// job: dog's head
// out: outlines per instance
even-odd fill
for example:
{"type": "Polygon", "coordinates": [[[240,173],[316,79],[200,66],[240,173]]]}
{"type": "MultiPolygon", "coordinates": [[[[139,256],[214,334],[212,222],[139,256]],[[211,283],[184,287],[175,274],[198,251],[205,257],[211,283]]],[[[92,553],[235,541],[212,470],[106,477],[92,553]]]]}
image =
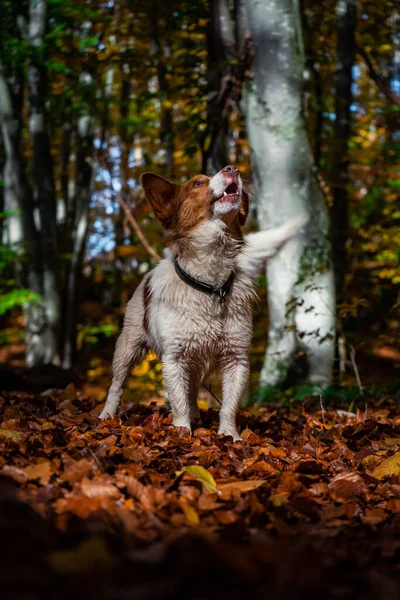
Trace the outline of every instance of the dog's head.
{"type": "Polygon", "coordinates": [[[143,174],[141,180],[143,188],[156,216],[162,224],[166,231],[173,233],[178,237],[185,237],[195,228],[207,220],[218,219],[229,225],[244,226],[247,217],[249,208],[249,197],[243,186],[239,172],[234,166],[230,165],[225,167],[211,179],[205,175],[197,175],[185,184],[180,185],[172,183],[160,176],[150,173],[143,174]]]}

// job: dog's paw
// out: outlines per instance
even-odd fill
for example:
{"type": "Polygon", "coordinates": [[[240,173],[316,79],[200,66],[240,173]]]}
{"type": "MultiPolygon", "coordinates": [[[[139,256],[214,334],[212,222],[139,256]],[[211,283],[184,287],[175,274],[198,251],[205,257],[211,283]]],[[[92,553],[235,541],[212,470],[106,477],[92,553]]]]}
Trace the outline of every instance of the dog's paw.
{"type": "Polygon", "coordinates": [[[190,435],[192,434],[192,431],[190,419],[184,418],[174,418],[172,423],[174,427],[184,428],[188,430],[190,435]]]}
{"type": "Polygon", "coordinates": [[[237,430],[236,427],[228,426],[220,426],[218,430],[218,435],[230,436],[232,437],[234,442],[238,441],[242,441],[242,439],[237,430]]]}
{"type": "Polygon", "coordinates": [[[105,420],[113,418],[114,415],[111,415],[110,412],[103,409],[103,410],[100,414],[98,418],[101,420],[105,420]]]}

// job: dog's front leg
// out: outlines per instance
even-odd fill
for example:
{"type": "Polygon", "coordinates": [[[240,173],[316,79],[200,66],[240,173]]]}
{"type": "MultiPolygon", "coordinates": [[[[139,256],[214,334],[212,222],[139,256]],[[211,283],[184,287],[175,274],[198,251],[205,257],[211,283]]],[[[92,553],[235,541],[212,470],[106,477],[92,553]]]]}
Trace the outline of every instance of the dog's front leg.
{"type": "Polygon", "coordinates": [[[241,439],[236,426],[236,413],[249,376],[249,364],[247,356],[237,358],[230,358],[230,360],[222,364],[223,388],[223,394],[222,405],[219,417],[220,422],[218,432],[220,434],[232,436],[234,441],[241,439]]]}
{"type": "Polygon", "coordinates": [[[162,367],[165,386],[167,392],[173,418],[173,425],[187,428],[191,433],[191,416],[196,417],[193,400],[195,396],[197,400],[197,391],[196,378],[188,365],[183,361],[167,355],[162,359],[162,367]]]}

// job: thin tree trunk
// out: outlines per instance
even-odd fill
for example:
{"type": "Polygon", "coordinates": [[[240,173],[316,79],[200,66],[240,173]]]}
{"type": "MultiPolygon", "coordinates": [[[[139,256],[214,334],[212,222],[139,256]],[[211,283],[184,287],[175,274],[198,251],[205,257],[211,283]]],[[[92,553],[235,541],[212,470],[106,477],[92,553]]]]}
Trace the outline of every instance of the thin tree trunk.
{"type": "Polygon", "coordinates": [[[324,119],[323,115],[324,113],[323,92],[322,81],[319,63],[313,51],[313,40],[314,32],[318,32],[319,23],[311,23],[307,17],[304,7],[304,2],[301,2],[301,23],[304,33],[305,66],[311,75],[314,86],[314,100],[315,108],[313,109],[314,117],[314,126],[312,138],[314,145],[313,150],[315,163],[318,168],[321,160],[322,150],[322,136],[324,119]]]}
{"type": "Polygon", "coordinates": [[[207,109],[207,124],[206,133],[202,145],[202,172],[209,173],[216,173],[229,163],[228,139],[229,119],[229,112],[221,102],[222,87],[228,83],[223,79],[228,77],[230,72],[229,63],[235,56],[235,40],[229,12],[229,7],[226,0],[216,0],[211,3],[207,34],[208,61],[207,70],[208,86],[207,109]]]}
{"type": "MultiPolygon", "coordinates": [[[[129,197],[128,173],[129,165],[129,155],[130,147],[128,133],[128,129],[126,125],[126,120],[129,114],[130,92],[130,74],[128,64],[123,64],[121,71],[120,118],[121,122],[119,129],[120,159],[119,171],[121,187],[121,195],[125,198],[129,197]]],[[[117,248],[123,245],[124,241],[124,226],[123,228],[124,213],[119,201],[116,206],[114,225],[115,239],[115,248],[113,266],[113,273],[111,295],[111,305],[118,308],[121,304],[122,292],[122,269],[124,258],[118,256],[117,248]]]]}
{"type": "Polygon", "coordinates": [[[71,228],[71,206],[69,185],[70,179],[69,169],[71,154],[71,144],[73,131],[71,122],[67,122],[63,124],[62,132],[61,153],[60,178],[62,213],[62,218],[60,223],[60,218],[57,219],[60,230],[61,228],[62,234],[63,250],[68,247],[68,239],[66,239],[71,228]]]}
{"type": "Polygon", "coordinates": [[[338,0],[336,9],[338,30],[336,61],[335,86],[335,126],[333,146],[332,190],[333,194],[332,220],[333,236],[333,245],[337,296],[339,303],[343,301],[344,278],[347,268],[346,242],[348,233],[348,212],[349,196],[348,192],[349,172],[348,144],[350,134],[353,72],[355,53],[356,0],[338,0]]]}
{"type": "Polygon", "coordinates": [[[160,25],[158,18],[158,13],[157,2],[152,2],[151,21],[152,31],[151,35],[152,51],[156,61],[157,75],[160,101],[161,105],[160,134],[160,140],[164,155],[163,160],[165,167],[165,176],[168,178],[174,178],[174,159],[173,155],[174,151],[173,128],[173,108],[171,104],[170,93],[170,88],[167,77],[166,59],[170,53],[169,42],[161,41],[159,33],[160,25]]]}
{"type": "Polygon", "coordinates": [[[72,368],[76,354],[76,327],[79,305],[82,274],[82,267],[88,230],[88,215],[94,182],[95,170],[93,163],[93,120],[87,116],[82,116],[78,123],[77,133],[76,166],[76,191],[74,203],[75,209],[75,221],[72,233],[73,245],[72,256],[69,267],[66,290],[64,295],[65,299],[65,326],[63,332],[62,366],[66,369],[72,368]]]}
{"type": "Polygon", "coordinates": [[[45,97],[47,90],[46,69],[43,65],[43,39],[45,31],[47,2],[43,0],[31,0],[29,14],[29,39],[32,50],[32,57],[29,69],[30,130],[33,146],[33,161],[32,176],[35,188],[37,204],[40,216],[40,230],[41,254],[43,269],[43,303],[46,320],[46,326],[42,333],[42,341],[45,363],[59,364],[60,360],[59,351],[59,344],[61,313],[61,299],[59,277],[56,225],[56,200],[53,176],[53,167],[50,148],[45,97]]]}
{"type": "Polygon", "coordinates": [[[291,367],[302,353],[307,357],[308,379],[314,385],[324,387],[330,384],[334,347],[335,305],[333,273],[328,240],[329,229],[327,211],[322,193],[316,178],[314,164],[302,113],[302,79],[304,64],[297,2],[293,0],[268,0],[261,3],[256,0],[244,0],[248,25],[254,45],[255,55],[253,68],[254,80],[249,83],[245,106],[248,135],[253,154],[253,178],[256,184],[258,216],[260,227],[264,229],[279,225],[296,215],[309,214],[311,219],[304,230],[286,244],[267,265],[269,316],[268,347],[260,381],[261,387],[280,386],[287,380],[291,367]]]}

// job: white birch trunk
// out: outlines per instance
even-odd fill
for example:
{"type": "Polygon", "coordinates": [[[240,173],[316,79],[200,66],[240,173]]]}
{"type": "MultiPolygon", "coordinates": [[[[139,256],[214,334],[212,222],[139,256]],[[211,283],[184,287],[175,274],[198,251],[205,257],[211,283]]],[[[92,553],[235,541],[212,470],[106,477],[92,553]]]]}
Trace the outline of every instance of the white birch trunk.
{"type": "Polygon", "coordinates": [[[245,0],[244,5],[248,28],[254,43],[255,57],[253,68],[254,80],[249,85],[245,100],[246,121],[252,153],[253,173],[260,229],[275,227],[296,216],[308,213],[311,219],[301,233],[287,243],[267,265],[267,279],[270,324],[268,335],[268,347],[260,381],[261,387],[275,387],[283,383],[300,350],[306,353],[308,361],[308,381],[317,386],[326,387],[331,381],[331,372],[334,353],[335,301],[333,271],[330,253],[328,216],[323,195],[318,183],[302,114],[301,89],[303,62],[298,26],[297,2],[293,0],[245,0]]]}

